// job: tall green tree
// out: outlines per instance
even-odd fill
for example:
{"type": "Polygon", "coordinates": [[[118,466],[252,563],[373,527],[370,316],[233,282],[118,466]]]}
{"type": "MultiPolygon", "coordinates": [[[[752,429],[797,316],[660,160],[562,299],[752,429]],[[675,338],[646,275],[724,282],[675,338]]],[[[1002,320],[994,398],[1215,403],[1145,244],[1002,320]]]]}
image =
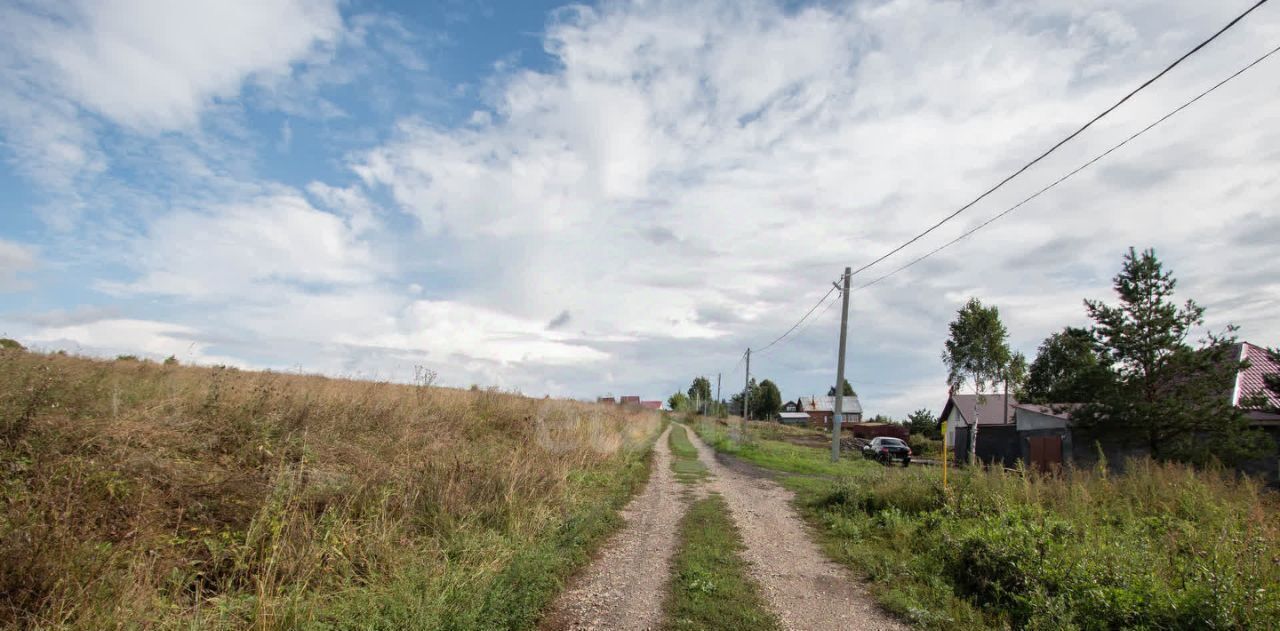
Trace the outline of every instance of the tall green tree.
{"type": "Polygon", "coordinates": [[[708,378],[700,376],[694,379],[687,391],[687,395],[699,412],[703,411],[706,405],[709,405],[712,400],[711,384],[708,378]]]}
{"type": "Polygon", "coordinates": [[[1109,387],[1112,377],[1108,361],[1095,347],[1093,335],[1084,328],[1066,327],[1062,331],[1053,333],[1042,342],[1030,367],[1025,384],[1018,398],[1028,403],[1082,403],[1096,400],[1102,391],[1109,387]]]}
{"type": "Polygon", "coordinates": [[[1178,283],[1150,249],[1138,253],[1131,247],[1113,284],[1120,302],[1115,307],[1096,300],[1085,300],[1086,311],[1096,324],[1091,331],[1098,348],[1115,369],[1116,384],[1100,393],[1097,401],[1073,412],[1073,423],[1083,429],[1142,443],[1154,458],[1204,464],[1214,459],[1230,465],[1265,453],[1269,442],[1263,433],[1250,429],[1246,418],[1227,396],[1236,374],[1243,366],[1235,354],[1234,326],[1222,335],[1211,335],[1195,349],[1185,342],[1192,329],[1202,324],[1204,309],[1191,300],[1178,304],[1172,298],[1178,283]]]}
{"type": "MultiPolygon", "coordinates": [[[[979,404],[985,403],[985,394],[988,388],[1007,378],[1011,355],[1007,342],[1007,330],[1000,320],[998,307],[985,307],[977,298],[971,298],[958,312],[955,320],[951,322],[949,339],[945,343],[942,358],[948,369],[948,383],[953,392],[958,392],[967,384],[973,386],[979,404]]],[[[976,448],[979,426],[978,409],[975,404],[969,428],[969,463],[976,463],[976,448]]]]}
{"type": "MultiPolygon", "coordinates": [[[[843,396],[856,396],[856,392],[846,378],[843,383],[843,396]]],[[[836,389],[834,385],[829,388],[827,396],[836,396],[836,389]]]]}
{"type": "Polygon", "coordinates": [[[780,390],[773,381],[765,379],[759,383],[758,389],[752,393],[751,405],[753,418],[761,420],[774,419],[781,409],[782,401],[780,390]]]}
{"type": "MultiPolygon", "coordinates": [[[[747,389],[750,395],[751,418],[755,418],[756,403],[760,397],[760,387],[755,378],[753,376],[748,382],[747,389]]],[[[730,412],[737,415],[746,416],[743,410],[743,393],[739,392],[732,395],[729,405],[730,412]]]]}

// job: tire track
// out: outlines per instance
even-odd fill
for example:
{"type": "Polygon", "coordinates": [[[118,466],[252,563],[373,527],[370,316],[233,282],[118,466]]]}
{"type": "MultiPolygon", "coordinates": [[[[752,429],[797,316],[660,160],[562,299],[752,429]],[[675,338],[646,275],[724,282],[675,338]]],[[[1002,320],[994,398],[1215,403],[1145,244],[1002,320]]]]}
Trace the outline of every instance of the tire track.
{"type": "Polygon", "coordinates": [[[879,630],[904,630],[909,628],[878,607],[863,585],[848,573],[845,568],[828,559],[813,541],[804,522],[797,516],[791,506],[794,494],[772,480],[748,476],[724,466],[716,459],[714,451],[690,430],[700,458],[712,474],[707,486],[725,498],[747,548],[743,555],[752,568],[753,578],[763,587],[766,598],[785,628],[803,631],[822,629],[879,630]]]}
{"type": "Polygon", "coordinates": [[[676,548],[678,524],[688,507],[671,467],[671,455],[668,443],[669,428],[656,440],[649,479],[643,491],[632,500],[622,512],[626,525],[608,541],[598,556],[583,574],[574,579],[553,605],[541,629],[550,630],[641,630],[656,629],[661,625],[662,605],[670,574],[671,560],[676,548]]]}

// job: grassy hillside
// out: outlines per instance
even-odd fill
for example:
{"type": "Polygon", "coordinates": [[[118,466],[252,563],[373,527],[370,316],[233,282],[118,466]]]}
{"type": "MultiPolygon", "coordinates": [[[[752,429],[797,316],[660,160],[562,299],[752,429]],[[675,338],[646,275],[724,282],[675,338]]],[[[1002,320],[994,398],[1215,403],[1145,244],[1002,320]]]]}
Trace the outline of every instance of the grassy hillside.
{"type": "Polygon", "coordinates": [[[527,628],[573,569],[617,522],[615,511],[647,474],[646,457],[660,421],[655,413],[627,412],[611,407],[532,399],[491,391],[468,391],[128,361],[108,362],[0,349],[0,627],[59,628],[432,628],[527,628]]]}

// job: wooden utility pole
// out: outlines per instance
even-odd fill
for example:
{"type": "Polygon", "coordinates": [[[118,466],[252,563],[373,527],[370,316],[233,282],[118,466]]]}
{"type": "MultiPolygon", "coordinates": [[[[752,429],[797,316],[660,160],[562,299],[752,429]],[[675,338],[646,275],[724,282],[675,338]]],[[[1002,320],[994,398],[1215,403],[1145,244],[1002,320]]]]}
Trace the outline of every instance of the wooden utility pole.
{"type": "Polygon", "coordinates": [[[832,433],[831,462],[838,462],[840,455],[841,446],[840,442],[842,430],[843,416],[843,391],[846,349],[850,279],[851,275],[851,268],[845,267],[841,286],[837,285],[842,295],[842,308],[841,325],[839,335],[838,360],[835,391],[836,395],[832,420],[832,433]]]}
{"type": "Polygon", "coordinates": [[[744,391],[742,415],[741,439],[745,440],[747,429],[747,423],[749,415],[749,401],[750,391],[749,387],[750,375],[750,357],[751,351],[749,347],[746,352],[746,364],[744,382],[744,391]]]}

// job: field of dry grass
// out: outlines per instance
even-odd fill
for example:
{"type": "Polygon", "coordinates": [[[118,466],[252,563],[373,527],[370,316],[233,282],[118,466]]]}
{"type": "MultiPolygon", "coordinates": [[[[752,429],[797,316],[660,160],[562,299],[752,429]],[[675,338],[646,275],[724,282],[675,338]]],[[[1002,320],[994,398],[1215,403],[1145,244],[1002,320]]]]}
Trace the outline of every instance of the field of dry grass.
{"type": "Polygon", "coordinates": [[[658,414],[504,394],[119,360],[111,362],[2,349],[0,363],[0,627],[37,628],[519,628],[532,626],[567,574],[585,562],[592,548],[618,523],[615,511],[647,476],[646,456],[661,421],[658,414]]]}

